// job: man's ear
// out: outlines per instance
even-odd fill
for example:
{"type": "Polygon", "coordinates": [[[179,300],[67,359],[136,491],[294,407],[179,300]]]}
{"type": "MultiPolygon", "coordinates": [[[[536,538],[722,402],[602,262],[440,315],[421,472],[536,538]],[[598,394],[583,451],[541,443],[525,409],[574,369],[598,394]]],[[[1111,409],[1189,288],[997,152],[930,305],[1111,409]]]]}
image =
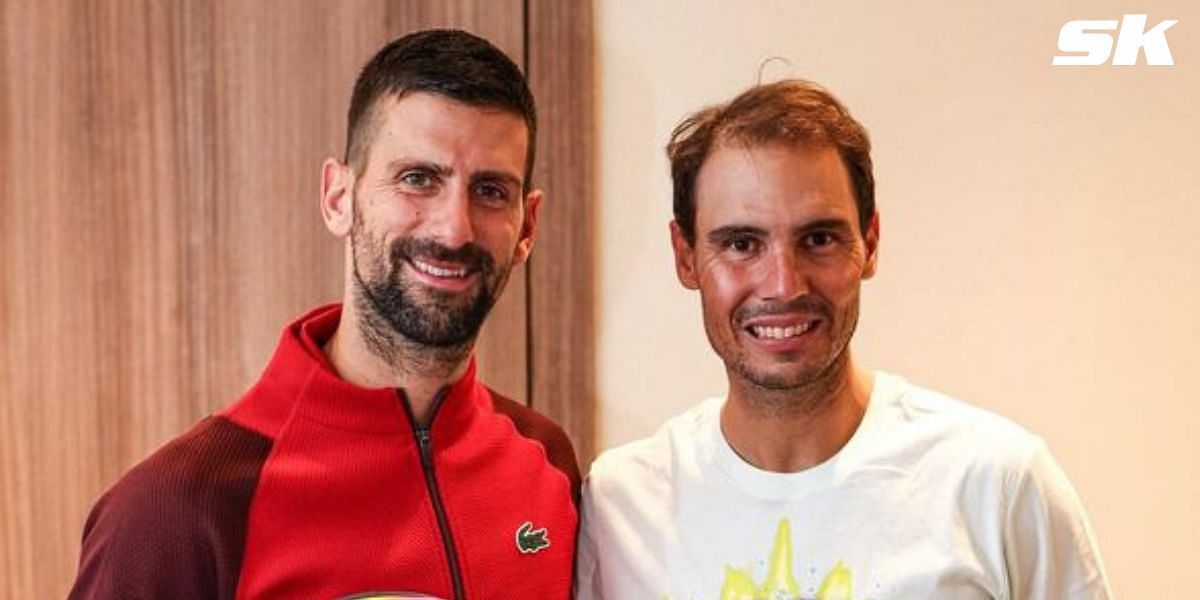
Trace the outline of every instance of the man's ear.
{"type": "Polygon", "coordinates": [[[323,220],[328,230],[336,237],[343,238],[349,235],[353,224],[354,198],[353,200],[354,173],[352,168],[333,158],[327,158],[322,165],[320,199],[320,207],[323,220]]]}
{"type": "Polygon", "coordinates": [[[521,264],[527,260],[533,248],[540,210],[540,206],[543,195],[543,190],[535,189],[525,195],[523,209],[524,213],[522,225],[514,255],[514,264],[521,264]]]}
{"type": "Polygon", "coordinates": [[[681,284],[688,289],[698,289],[699,285],[698,275],[695,270],[695,251],[693,245],[686,240],[680,225],[673,219],[670,223],[670,231],[672,247],[674,252],[676,273],[681,284]]]}
{"type": "Polygon", "coordinates": [[[862,279],[867,279],[872,278],[876,271],[879,252],[880,230],[880,216],[877,210],[872,217],[864,236],[866,251],[866,260],[864,265],[862,279]]]}

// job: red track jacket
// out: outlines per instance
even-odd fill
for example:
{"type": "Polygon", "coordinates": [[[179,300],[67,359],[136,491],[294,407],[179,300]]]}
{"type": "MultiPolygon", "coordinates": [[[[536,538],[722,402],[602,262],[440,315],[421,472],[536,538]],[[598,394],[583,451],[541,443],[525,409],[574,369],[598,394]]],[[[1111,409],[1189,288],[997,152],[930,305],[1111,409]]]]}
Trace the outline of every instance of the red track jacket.
{"type": "Polygon", "coordinates": [[[415,426],[402,390],[358,388],[335,376],[320,347],[338,325],[340,306],[318,308],[287,328],[262,378],[238,403],[203,421],[135,467],[98,501],[85,526],[80,570],[70,598],[338,598],[405,592],[460,599],[567,598],[570,592],[577,521],[578,471],[569,441],[559,427],[525,407],[490,391],[476,380],[474,362],[461,379],[441,393],[429,429],[415,426]]]}

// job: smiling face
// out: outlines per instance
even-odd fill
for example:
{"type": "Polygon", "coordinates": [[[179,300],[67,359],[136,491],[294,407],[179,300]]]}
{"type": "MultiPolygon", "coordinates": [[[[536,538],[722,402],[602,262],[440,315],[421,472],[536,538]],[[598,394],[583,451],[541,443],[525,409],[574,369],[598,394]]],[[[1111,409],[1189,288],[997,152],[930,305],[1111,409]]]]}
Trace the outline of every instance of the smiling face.
{"type": "MultiPolygon", "coordinates": [[[[512,268],[526,259],[531,248],[540,192],[523,195],[527,134],[525,120],[510,112],[473,106],[430,93],[413,93],[402,97],[381,100],[373,117],[377,122],[363,173],[350,175],[350,272],[356,300],[366,322],[382,322],[404,338],[421,346],[440,347],[461,346],[474,340],[485,317],[503,289],[512,268]]],[[[328,209],[326,220],[336,234],[343,221],[330,218],[328,209]]],[[[333,216],[342,218],[346,205],[325,202],[343,210],[333,216]]],[[[351,168],[338,164],[339,173],[349,173],[351,168]]]]}
{"type": "Polygon", "coordinates": [[[676,222],[671,227],[678,277],[686,287],[700,290],[706,331],[712,346],[725,363],[732,384],[747,384],[772,391],[801,388],[846,375],[847,348],[857,323],[860,283],[874,274],[878,236],[878,218],[872,218],[866,232],[861,232],[850,178],[836,150],[829,147],[806,148],[780,143],[751,147],[725,142],[717,145],[701,167],[696,180],[696,235],[694,245],[688,244],[676,222]]]}

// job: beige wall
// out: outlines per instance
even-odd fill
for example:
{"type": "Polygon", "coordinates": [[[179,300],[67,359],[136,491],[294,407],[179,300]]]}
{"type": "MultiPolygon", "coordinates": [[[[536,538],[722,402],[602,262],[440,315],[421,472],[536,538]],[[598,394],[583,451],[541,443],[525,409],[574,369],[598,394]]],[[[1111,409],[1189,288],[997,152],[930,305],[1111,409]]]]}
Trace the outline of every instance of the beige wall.
{"type": "Polygon", "coordinates": [[[725,2],[602,0],[597,5],[599,108],[599,346],[600,446],[607,447],[648,434],[664,419],[701,397],[724,392],[724,373],[703,336],[697,298],[679,288],[672,271],[667,236],[671,194],[663,146],[673,125],[688,111],[728,97],[756,80],[764,58],[785,57],[765,67],[766,79],[797,75],[822,82],[839,94],[873,134],[883,228],[881,273],[867,287],[855,352],[867,365],[895,372],[1005,414],[1044,436],[1074,481],[1091,514],[1119,598],[1200,598],[1192,566],[1200,523],[1200,480],[1193,462],[1200,454],[1200,379],[1192,375],[1200,359],[1200,202],[1195,201],[1200,184],[1200,6],[1191,1],[1043,2],[725,2]],[[1131,12],[1148,12],[1151,25],[1169,17],[1180,21],[1168,34],[1175,67],[1052,67],[1059,28],[1070,19],[1114,19],[1131,12]]]}

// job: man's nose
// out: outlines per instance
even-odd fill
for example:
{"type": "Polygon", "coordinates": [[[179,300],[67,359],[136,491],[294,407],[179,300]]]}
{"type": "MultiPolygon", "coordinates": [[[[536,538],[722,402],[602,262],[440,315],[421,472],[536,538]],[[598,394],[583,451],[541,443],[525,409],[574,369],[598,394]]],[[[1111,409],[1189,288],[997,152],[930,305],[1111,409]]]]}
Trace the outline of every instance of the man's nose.
{"type": "Polygon", "coordinates": [[[450,248],[459,248],[475,239],[471,214],[471,199],[467,186],[452,186],[430,206],[426,225],[428,233],[443,246],[450,248]]]}
{"type": "Polygon", "coordinates": [[[808,292],[807,278],[801,260],[792,248],[781,248],[771,251],[761,264],[763,271],[760,281],[760,296],[764,299],[787,301],[803,295],[808,292]]]}

